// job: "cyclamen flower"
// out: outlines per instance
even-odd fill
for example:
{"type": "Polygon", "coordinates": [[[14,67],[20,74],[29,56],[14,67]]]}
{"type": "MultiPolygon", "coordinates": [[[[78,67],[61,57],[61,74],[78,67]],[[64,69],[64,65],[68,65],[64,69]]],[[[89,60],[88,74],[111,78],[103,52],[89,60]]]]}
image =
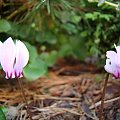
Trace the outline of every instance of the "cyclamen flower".
{"type": "Polygon", "coordinates": [[[28,50],[25,45],[24,43],[19,40],[15,41],[17,42],[15,44],[10,36],[3,44],[0,40],[0,62],[2,67],[6,74],[6,79],[10,78],[21,77],[22,77],[22,73],[23,69],[27,64],[29,59],[29,54],[28,50]]]}
{"type": "Polygon", "coordinates": [[[106,61],[106,65],[104,67],[107,72],[113,74],[113,75],[115,78],[119,78],[120,76],[120,46],[118,46],[114,45],[116,49],[116,52],[112,51],[107,51],[106,55],[107,57],[106,61]]]}

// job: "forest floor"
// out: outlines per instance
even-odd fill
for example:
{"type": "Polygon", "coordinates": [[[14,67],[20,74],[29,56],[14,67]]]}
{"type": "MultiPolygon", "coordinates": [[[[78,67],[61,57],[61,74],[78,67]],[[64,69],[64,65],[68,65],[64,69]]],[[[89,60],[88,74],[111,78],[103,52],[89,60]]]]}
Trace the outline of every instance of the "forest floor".
{"type": "MultiPolygon", "coordinates": [[[[29,107],[32,113],[32,116],[33,120],[99,120],[100,103],[103,86],[105,77],[105,73],[104,73],[99,69],[92,65],[77,61],[73,60],[67,59],[66,60],[60,59],[53,68],[50,68],[48,75],[48,77],[42,77],[39,79],[35,81],[31,82],[27,82],[26,80],[22,79],[25,93],[29,104],[29,107]]],[[[29,120],[20,90],[16,79],[12,80],[4,80],[2,74],[1,73],[0,80],[0,106],[4,106],[8,107],[7,120],[29,120]]],[[[120,120],[120,80],[115,80],[110,76],[106,91],[105,98],[105,102],[103,114],[104,120],[120,120]]]]}

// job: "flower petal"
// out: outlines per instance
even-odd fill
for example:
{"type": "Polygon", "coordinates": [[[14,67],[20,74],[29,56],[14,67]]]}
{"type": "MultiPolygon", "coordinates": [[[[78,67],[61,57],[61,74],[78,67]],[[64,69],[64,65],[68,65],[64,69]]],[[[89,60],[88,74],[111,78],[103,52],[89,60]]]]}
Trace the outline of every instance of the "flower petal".
{"type": "Polygon", "coordinates": [[[27,64],[29,59],[29,52],[27,48],[24,43],[20,41],[16,41],[16,60],[14,68],[15,74],[16,72],[16,77],[20,77],[23,69],[27,64]]]}
{"type": "Polygon", "coordinates": [[[115,44],[115,46],[117,53],[117,62],[116,62],[119,67],[120,67],[120,46],[116,46],[115,44]]]}
{"type": "Polygon", "coordinates": [[[1,55],[3,51],[2,50],[3,43],[0,41],[0,63],[1,61],[2,56],[1,55]]]}
{"type": "Polygon", "coordinates": [[[1,55],[0,56],[1,65],[3,69],[6,73],[6,78],[10,78],[10,77],[14,78],[13,69],[14,62],[15,60],[15,56],[16,52],[15,45],[11,37],[10,37],[2,44],[1,48],[2,52],[0,52],[1,55]]]}
{"type": "Polygon", "coordinates": [[[117,53],[113,51],[107,51],[106,55],[108,59],[109,58],[113,64],[113,62],[116,63],[117,55],[117,53]]]}
{"type": "Polygon", "coordinates": [[[117,66],[113,63],[111,63],[110,59],[107,59],[106,61],[106,65],[104,67],[107,72],[113,74],[115,77],[116,78],[120,77],[119,76],[119,70],[117,66]]]}
{"type": "Polygon", "coordinates": [[[107,58],[115,58],[113,57],[117,55],[117,53],[113,51],[107,51],[107,55],[106,53],[107,58]]]}

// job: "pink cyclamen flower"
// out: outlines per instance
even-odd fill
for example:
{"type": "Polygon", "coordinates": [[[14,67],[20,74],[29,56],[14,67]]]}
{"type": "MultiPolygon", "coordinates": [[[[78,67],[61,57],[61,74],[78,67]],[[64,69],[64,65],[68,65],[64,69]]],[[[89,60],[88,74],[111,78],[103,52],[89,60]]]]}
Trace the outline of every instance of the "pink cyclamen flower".
{"type": "Polygon", "coordinates": [[[27,65],[29,58],[29,52],[24,43],[19,40],[15,41],[17,42],[15,44],[10,36],[3,44],[0,40],[0,62],[2,67],[6,74],[6,79],[11,78],[20,77],[22,76],[22,72],[23,68],[27,65]]]}
{"type": "Polygon", "coordinates": [[[116,53],[115,51],[107,51],[106,55],[107,57],[106,61],[106,65],[104,67],[107,72],[113,74],[113,75],[115,78],[119,78],[120,76],[120,46],[118,46],[114,45],[116,49],[116,53]]]}

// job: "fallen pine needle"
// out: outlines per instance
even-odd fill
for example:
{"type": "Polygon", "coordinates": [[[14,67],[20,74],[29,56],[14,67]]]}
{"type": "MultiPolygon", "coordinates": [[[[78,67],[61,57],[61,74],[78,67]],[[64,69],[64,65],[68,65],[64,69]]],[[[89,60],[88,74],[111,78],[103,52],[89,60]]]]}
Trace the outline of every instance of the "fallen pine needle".
{"type": "MultiPolygon", "coordinates": [[[[120,96],[109,100],[104,101],[104,105],[105,104],[116,101],[116,100],[120,99],[120,96]]],[[[90,109],[92,109],[101,105],[101,101],[100,101],[96,103],[95,104],[90,106],[90,109]]]]}
{"type": "Polygon", "coordinates": [[[69,112],[69,113],[81,116],[84,115],[89,116],[87,117],[94,119],[92,120],[96,120],[96,118],[95,118],[83,111],[81,112],[83,113],[79,113],[73,110],[64,108],[50,107],[39,108],[33,107],[36,109],[41,112],[45,112],[51,110],[58,110],[62,112],[62,111],[69,112]]]}

